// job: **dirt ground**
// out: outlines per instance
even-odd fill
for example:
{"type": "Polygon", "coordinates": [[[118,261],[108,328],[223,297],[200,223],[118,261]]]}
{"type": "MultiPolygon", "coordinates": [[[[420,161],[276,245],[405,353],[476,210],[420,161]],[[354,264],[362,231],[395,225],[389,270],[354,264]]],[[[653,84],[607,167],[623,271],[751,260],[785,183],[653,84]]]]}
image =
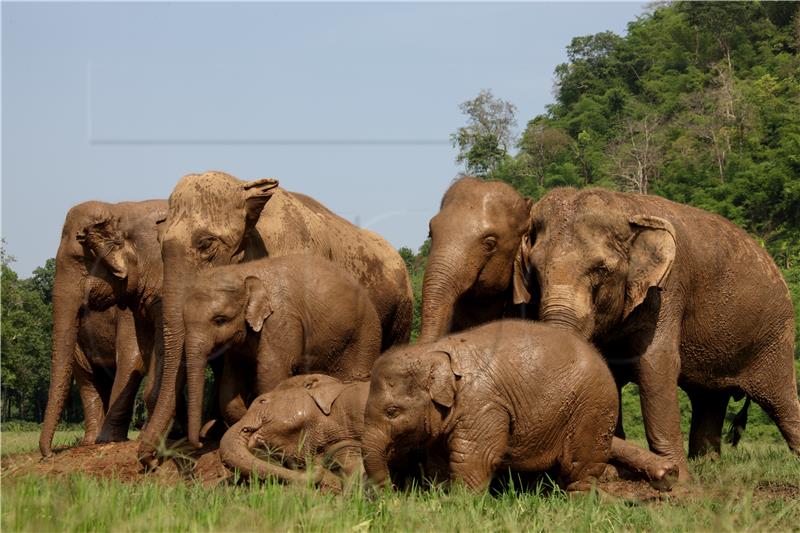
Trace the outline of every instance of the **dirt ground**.
{"type": "Polygon", "coordinates": [[[126,482],[137,482],[154,479],[170,484],[193,481],[212,486],[225,481],[233,475],[222,465],[216,447],[208,447],[190,452],[177,450],[155,471],[145,473],[137,458],[138,440],[125,442],[112,443],[56,449],[53,458],[42,459],[38,451],[28,453],[9,455],[2,458],[2,476],[8,478],[28,474],[38,474],[52,476],[65,476],[71,474],[80,473],[99,478],[113,478],[126,482]]]}
{"type": "MultiPolygon", "coordinates": [[[[207,446],[202,449],[189,451],[175,448],[159,468],[154,471],[145,473],[137,460],[138,441],[125,442],[56,449],[54,457],[42,460],[38,452],[9,455],[2,458],[2,477],[8,479],[27,474],[62,476],[79,473],[100,478],[112,478],[131,483],[154,480],[167,484],[197,482],[209,487],[224,483],[233,483],[235,476],[222,465],[216,446],[207,446]]],[[[635,502],[646,503],[687,498],[704,493],[707,497],[708,489],[693,484],[681,485],[668,492],[659,492],[644,481],[632,478],[610,467],[597,486],[606,495],[635,502]]],[[[764,482],[756,486],[754,498],[793,500],[800,498],[800,487],[790,484],[764,482]]],[[[337,491],[341,486],[338,480],[327,479],[323,481],[323,489],[337,491]]]]}

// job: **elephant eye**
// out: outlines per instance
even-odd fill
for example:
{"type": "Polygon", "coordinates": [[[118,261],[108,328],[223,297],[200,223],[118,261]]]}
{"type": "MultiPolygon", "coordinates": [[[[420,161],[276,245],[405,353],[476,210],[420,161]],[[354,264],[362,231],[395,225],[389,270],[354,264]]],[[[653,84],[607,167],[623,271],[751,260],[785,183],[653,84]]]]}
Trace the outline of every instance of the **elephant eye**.
{"type": "Polygon", "coordinates": [[[222,315],[219,315],[215,317],[214,316],[213,323],[218,326],[224,325],[228,321],[227,317],[226,317],[222,315]]]}
{"type": "Polygon", "coordinates": [[[487,252],[491,252],[495,250],[497,246],[497,238],[494,236],[488,236],[483,239],[483,246],[487,252]]]}
{"type": "Polygon", "coordinates": [[[242,430],[242,432],[247,433],[253,433],[255,430],[255,428],[249,427],[244,427],[242,430]]]}
{"type": "Polygon", "coordinates": [[[393,419],[397,417],[398,416],[400,411],[399,407],[393,405],[386,408],[386,414],[387,418],[393,419]]]}

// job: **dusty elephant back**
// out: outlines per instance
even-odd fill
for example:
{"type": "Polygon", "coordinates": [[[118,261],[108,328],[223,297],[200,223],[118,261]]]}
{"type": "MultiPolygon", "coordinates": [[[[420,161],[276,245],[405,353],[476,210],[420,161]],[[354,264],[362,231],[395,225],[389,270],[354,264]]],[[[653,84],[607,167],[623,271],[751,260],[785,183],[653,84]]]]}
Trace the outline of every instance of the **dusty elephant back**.
{"type": "Polygon", "coordinates": [[[373,232],[355,226],[306,195],[278,189],[265,207],[256,227],[263,240],[268,257],[278,257],[291,254],[306,253],[326,258],[351,275],[368,293],[381,320],[385,341],[388,336],[393,341],[407,341],[410,333],[412,298],[410,280],[404,263],[395,249],[384,239],[373,232]]]}
{"type": "Polygon", "coordinates": [[[434,344],[458,352],[474,378],[494,381],[509,403],[519,405],[523,412],[540,412],[547,423],[552,420],[562,420],[553,427],[559,426],[583,405],[593,404],[616,413],[618,402],[615,381],[602,356],[591,344],[572,333],[548,324],[519,319],[503,319],[448,336],[434,344]],[[557,406],[544,413],[541,405],[557,406]]]}

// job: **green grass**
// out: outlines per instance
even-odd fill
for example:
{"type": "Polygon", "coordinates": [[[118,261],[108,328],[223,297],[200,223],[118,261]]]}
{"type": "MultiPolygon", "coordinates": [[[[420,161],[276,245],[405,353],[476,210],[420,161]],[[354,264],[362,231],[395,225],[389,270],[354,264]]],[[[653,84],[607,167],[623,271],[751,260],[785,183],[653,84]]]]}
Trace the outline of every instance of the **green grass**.
{"type": "MultiPolygon", "coordinates": [[[[8,431],[4,430],[0,435],[0,453],[2,456],[33,451],[38,449],[40,431],[8,431]]],[[[83,436],[83,429],[72,429],[64,431],[56,431],[53,442],[53,447],[64,446],[71,446],[77,444],[83,436]]]]}
{"type": "Polygon", "coordinates": [[[370,497],[357,490],[346,496],[325,495],[309,488],[287,487],[269,481],[207,489],[198,484],[167,486],[150,481],[133,484],[75,476],[53,480],[31,476],[3,483],[2,531],[145,531],[491,531],[538,531],[719,530],[785,531],[796,529],[800,523],[800,501],[795,496],[777,496],[769,491],[783,491],[800,480],[800,463],[779,445],[747,444],[737,450],[726,449],[722,460],[693,462],[693,471],[702,488],[664,502],[646,504],[622,500],[611,501],[592,495],[574,497],[559,492],[547,494],[535,491],[520,493],[512,489],[495,496],[489,494],[473,495],[460,489],[384,493],[370,497]]]}
{"type": "MultiPolygon", "coordinates": [[[[597,495],[569,496],[560,492],[507,490],[498,494],[473,495],[457,487],[450,490],[439,489],[365,495],[361,490],[339,496],[304,487],[287,487],[268,480],[210,488],[195,484],[164,485],[148,477],[137,483],[97,479],[82,475],[52,479],[33,475],[2,480],[2,531],[438,531],[800,531],[800,461],[789,452],[778,431],[757,406],[753,406],[744,439],[737,450],[725,445],[722,458],[692,461],[691,467],[696,483],[678,490],[664,501],[646,503],[597,495]]],[[[634,388],[625,391],[625,423],[630,438],[642,444],[641,420],[634,388]]],[[[37,447],[38,432],[3,433],[3,454],[31,450],[37,447]]],[[[66,443],[79,439],[81,431],[57,432],[58,441],[66,443]]],[[[684,396],[682,403],[684,410],[688,409],[684,396]]],[[[731,414],[738,410],[738,405],[731,407],[731,414]]]]}

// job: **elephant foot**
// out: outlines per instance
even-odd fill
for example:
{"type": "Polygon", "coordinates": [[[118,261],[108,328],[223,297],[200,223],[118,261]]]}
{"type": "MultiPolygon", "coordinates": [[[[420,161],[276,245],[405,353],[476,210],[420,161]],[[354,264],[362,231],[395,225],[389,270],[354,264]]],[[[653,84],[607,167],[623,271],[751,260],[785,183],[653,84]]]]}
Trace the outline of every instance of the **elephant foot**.
{"type": "Polygon", "coordinates": [[[108,443],[117,442],[126,442],[129,440],[126,434],[125,436],[115,435],[105,436],[101,434],[95,441],[96,444],[108,443]]]}
{"type": "Polygon", "coordinates": [[[88,446],[96,443],[99,436],[95,433],[91,434],[85,434],[84,436],[79,443],[79,446],[88,446]]]}
{"type": "Polygon", "coordinates": [[[612,460],[618,465],[630,470],[637,475],[643,477],[655,488],[659,490],[669,490],[677,483],[689,482],[691,478],[685,461],[676,461],[649,451],[645,449],[615,437],[612,443],[612,460]]]}
{"type": "Polygon", "coordinates": [[[123,431],[122,429],[113,429],[105,430],[101,431],[100,435],[95,439],[95,443],[123,442],[128,441],[127,428],[123,431]]]}
{"type": "Polygon", "coordinates": [[[680,470],[677,465],[671,463],[670,465],[656,468],[650,473],[651,476],[648,481],[652,487],[661,492],[669,491],[680,481],[680,470]]]}

